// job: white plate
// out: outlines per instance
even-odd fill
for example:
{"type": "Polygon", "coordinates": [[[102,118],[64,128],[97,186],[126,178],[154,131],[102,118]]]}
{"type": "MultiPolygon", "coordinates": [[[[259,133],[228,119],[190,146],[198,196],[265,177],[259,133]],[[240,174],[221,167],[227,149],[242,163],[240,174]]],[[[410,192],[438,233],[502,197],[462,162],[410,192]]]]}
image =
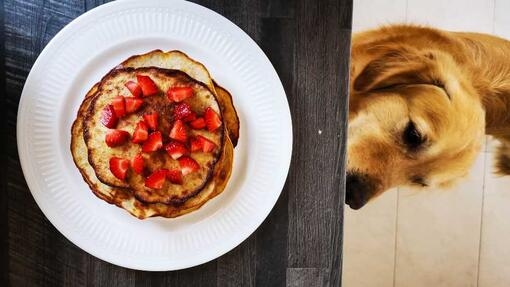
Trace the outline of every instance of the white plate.
{"type": "Polygon", "coordinates": [[[264,220],[274,205],[283,187],[290,163],[292,142],[292,128],[289,108],[282,85],[271,63],[253,40],[235,25],[220,15],[204,7],[184,1],[153,1],[114,1],[87,12],[73,21],[58,33],[45,48],[33,66],[24,87],[19,106],[17,126],[18,149],[25,178],[37,203],[46,216],[65,237],[90,254],[117,265],[140,270],[176,270],[201,264],[218,257],[232,249],[248,237],[264,220]],[[79,105],[90,87],[112,68],[131,55],[147,52],[154,49],[181,50],[206,65],[215,80],[230,91],[239,114],[241,126],[240,142],[235,151],[233,174],[224,193],[193,213],[174,219],[154,218],[138,220],[121,209],[105,203],[94,196],[81,177],[72,160],[70,149],[70,129],[79,105]]]}

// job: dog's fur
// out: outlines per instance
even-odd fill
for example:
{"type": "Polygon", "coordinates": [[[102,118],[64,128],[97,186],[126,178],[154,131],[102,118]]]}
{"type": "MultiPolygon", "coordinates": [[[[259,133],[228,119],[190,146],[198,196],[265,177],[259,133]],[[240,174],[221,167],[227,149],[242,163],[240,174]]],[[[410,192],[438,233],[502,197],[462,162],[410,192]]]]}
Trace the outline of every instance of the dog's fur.
{"type": "Polygon", "coordinates": [[[395,25],[355,34],[352,43],[348,144],[347,185],[346,203],[356,210],[372,198],[393,187],[404,185],[439,187],[448,186],[457,179],[467,174],[481,146],[485,133],[495,136],[504,143],[497,153],[497,170],[503,174],[510,174],[510,41],[484,34],[448,32],[430,28],[405,25],[395,25]]]}

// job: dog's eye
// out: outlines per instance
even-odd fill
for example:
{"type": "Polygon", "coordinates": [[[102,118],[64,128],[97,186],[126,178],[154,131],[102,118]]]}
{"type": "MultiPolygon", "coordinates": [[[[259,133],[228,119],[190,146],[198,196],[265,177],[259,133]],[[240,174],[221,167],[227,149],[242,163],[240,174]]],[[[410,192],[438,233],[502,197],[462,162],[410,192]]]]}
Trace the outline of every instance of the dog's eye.
{"type": "Polygon", "coordinates": [[[403,141],[408,148],[412,150],[414,150],[418,148],[423,144],[425,140],[424,138],[416,128],[414,122],[410,121],[406,127],[403,133],[403,141]]]}

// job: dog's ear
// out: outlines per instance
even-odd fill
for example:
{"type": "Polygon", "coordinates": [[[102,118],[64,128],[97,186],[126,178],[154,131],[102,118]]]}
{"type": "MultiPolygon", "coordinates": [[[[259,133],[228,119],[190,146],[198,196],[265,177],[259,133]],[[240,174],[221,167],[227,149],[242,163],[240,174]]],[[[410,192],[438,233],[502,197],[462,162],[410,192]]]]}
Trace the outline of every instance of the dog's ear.
{"type": "Polygon", "coordinates": [[[441,76],[440,59],[437,58],[443,56],[433,52],[420,52],[407,49],[392,49],[378,55],[364,67],[354,80],[353,87],[357,92],[366,92],[379,89],[391,88],[397,86],[413,84],[428,84],[438,86],[444,89],[444,84],[441,76]]]}

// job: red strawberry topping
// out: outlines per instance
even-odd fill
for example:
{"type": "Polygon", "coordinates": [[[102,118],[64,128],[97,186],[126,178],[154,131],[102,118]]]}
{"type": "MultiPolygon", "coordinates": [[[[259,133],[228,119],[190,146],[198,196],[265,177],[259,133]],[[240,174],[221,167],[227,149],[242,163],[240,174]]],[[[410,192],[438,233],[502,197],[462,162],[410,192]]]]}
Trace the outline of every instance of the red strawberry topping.
{"type": "Polygon", "coordinates": [[[112,157],[109,161],[110,172],[111,171],[113,175],[119,179],[124,180],[126,176],[128,168],[129,168],[129,160],[117,157],[112,157]]]}
{"type": "Polygon", "coordinates": [[[198,163],[193,159],[189,157],[180,157],[182,158],[178,159],[182,174],[185,175],[196,171],[200,169],[200,167],[198,163]]]}
{"type": "Polygon", "coordinates": [[[190,144],[190,148],[191,152],[201,151],[203,146],[202,141],[198,138],[192,138],[190,144]]]}
{"type": "Polygon", "coordinates": [[[186,103],[180,103],[175,106],[174,109],[173,113],[176,120],[183,119],[193,114],[193,111],[192,111],[190,106],[186,103]]]}
{"type": "Polygon", "coordinates": [[[106,134],[105,139],[106,144],[110,147],[114,147],[119,146],[123,144],[129,139],[130,135],[127,131],[113,129],[109,129],[106,134]]]}
{"type": "Polygon", "coordinates": [[[132,143],[141,143],[147,140],[148,138],[148,128],[144,121],[139,121],[141,122],[138,122],[133,133],[132,143]]]}
{"type": "Polygon", "coordinates": [[[154,82],[149,76],[141,75],[136,75],[138,83],[142,91],[143,96],[145,97],[154,95],[158,93],[158,88],[154,82]]]}
{"type": "Polygon", "coordinates": [[[129,81],[125,83],[126,88],[128,88],[131,93],[134,97],[141,97],[142,95],[142,90],[138,84],[136,82],[132,81],[129,81]]]}
{"type": "Polygon", "coordinates": [[[169,136],[173,139],[184,142],[187,140],[187,134],[186,129],[183,122],[181,120],[177,120],[171,130],[169,136]]]}
{"type": "Polygon", "coordinates": [[[142,106],[143,102],[143,100],[139,98],[130,97],[126,97],[128,98],[125,98],[125,105],[126,113],[131,113],[135,112],[142,106]]]}
{"type": "Polygon", "coordinates": [[[196,119],[197,117],[196,113],[192,111],[190,114],[182,119],[185,122],[190,122],[196,119]]]}
{"type": "Polygon", "coordinates": [[[145,142],[142,147],[142,151],[145,152],[153,152],[158,150],[163,146],[162,141],[162,137],[161,132],[157,131],[152,133],[151,133],[148,138],[145,142]]]}
{"type": "Polygon", "coordinates": [[[155,113],[147,114],[143,115],[144,120],[150,129],[154,131],[157,130],[158,126],[158,117],[159,117],[158,113],[154,112],[155,113]]]}
{"type": "Polygon", "coordinates": [[[171,141],[173,142],[168,143],[165,147],[166,152],[174,159],[177,159],[186,154],[188,151],[186,147],[183,143],[175,141],[171,141]]]}
{"type": "Polygon", "coordinates": [[[144,169],[144,161],[142,156],[140,152],[139,154],[135,155],[131,160],[131,168],[138,174],[142,174],[144,169]]]}
{"type": "Polygon", "coordinates": [[[164,185],[168,170],[164,169],[161,169],[154,172],[149,176],[146,178],[145,182],[145,186],[154,189],[161,189],[164,185]]]}
{"type": "Polygon", "coordinates": [[[123,117],[126,114],[125,99],[123,96],[117,96],[113,99],[112,104],[113,108],[116,115],[119,118],[123,117]]]}
{"type": "Polygon", "coordinates": [[[197,136],[197,137],[200,141],[202,145],[202,148],[203,152],[212,152],[216,148],[216,144],[208,139],[200,135],[197,136]]]}
{"type": "Polygon", "coordinates": [[[101,117],[101,123],[108,128],[115,128],[118,122],[118,118],[115,113],[114,109],[112,105],[108,105],[103,109],[101,117]]]}
{"type": "Polygon", "coordinates": [[[183,182],[182,175],[181,171],[177,169],[178,170],[169,170],[167,173],[167,178],[170,182],[174,184],[179,184],[180,186],[183,182]]]}
{"type": "Polygon", "coordinates": [[[214,131],[221,126],[222,123],[220,117],[212,108],[208,107],[205,112],[205,119],[206,125],[208,130],[212,132],[214,131]]]}
{"type": "Polygon", "coordinates": [[[193,89],[190,87],[172,87],[168,89],[167,94],[168,99],[174,102],[180,102],[192,96],[193,96],[193,89]]]}
{"type": "Polygon", "coordinates": [[[206,127],[205,119],[200,117],[190,122],[189,125],[194,129],[202,129],[206,127]]]}

